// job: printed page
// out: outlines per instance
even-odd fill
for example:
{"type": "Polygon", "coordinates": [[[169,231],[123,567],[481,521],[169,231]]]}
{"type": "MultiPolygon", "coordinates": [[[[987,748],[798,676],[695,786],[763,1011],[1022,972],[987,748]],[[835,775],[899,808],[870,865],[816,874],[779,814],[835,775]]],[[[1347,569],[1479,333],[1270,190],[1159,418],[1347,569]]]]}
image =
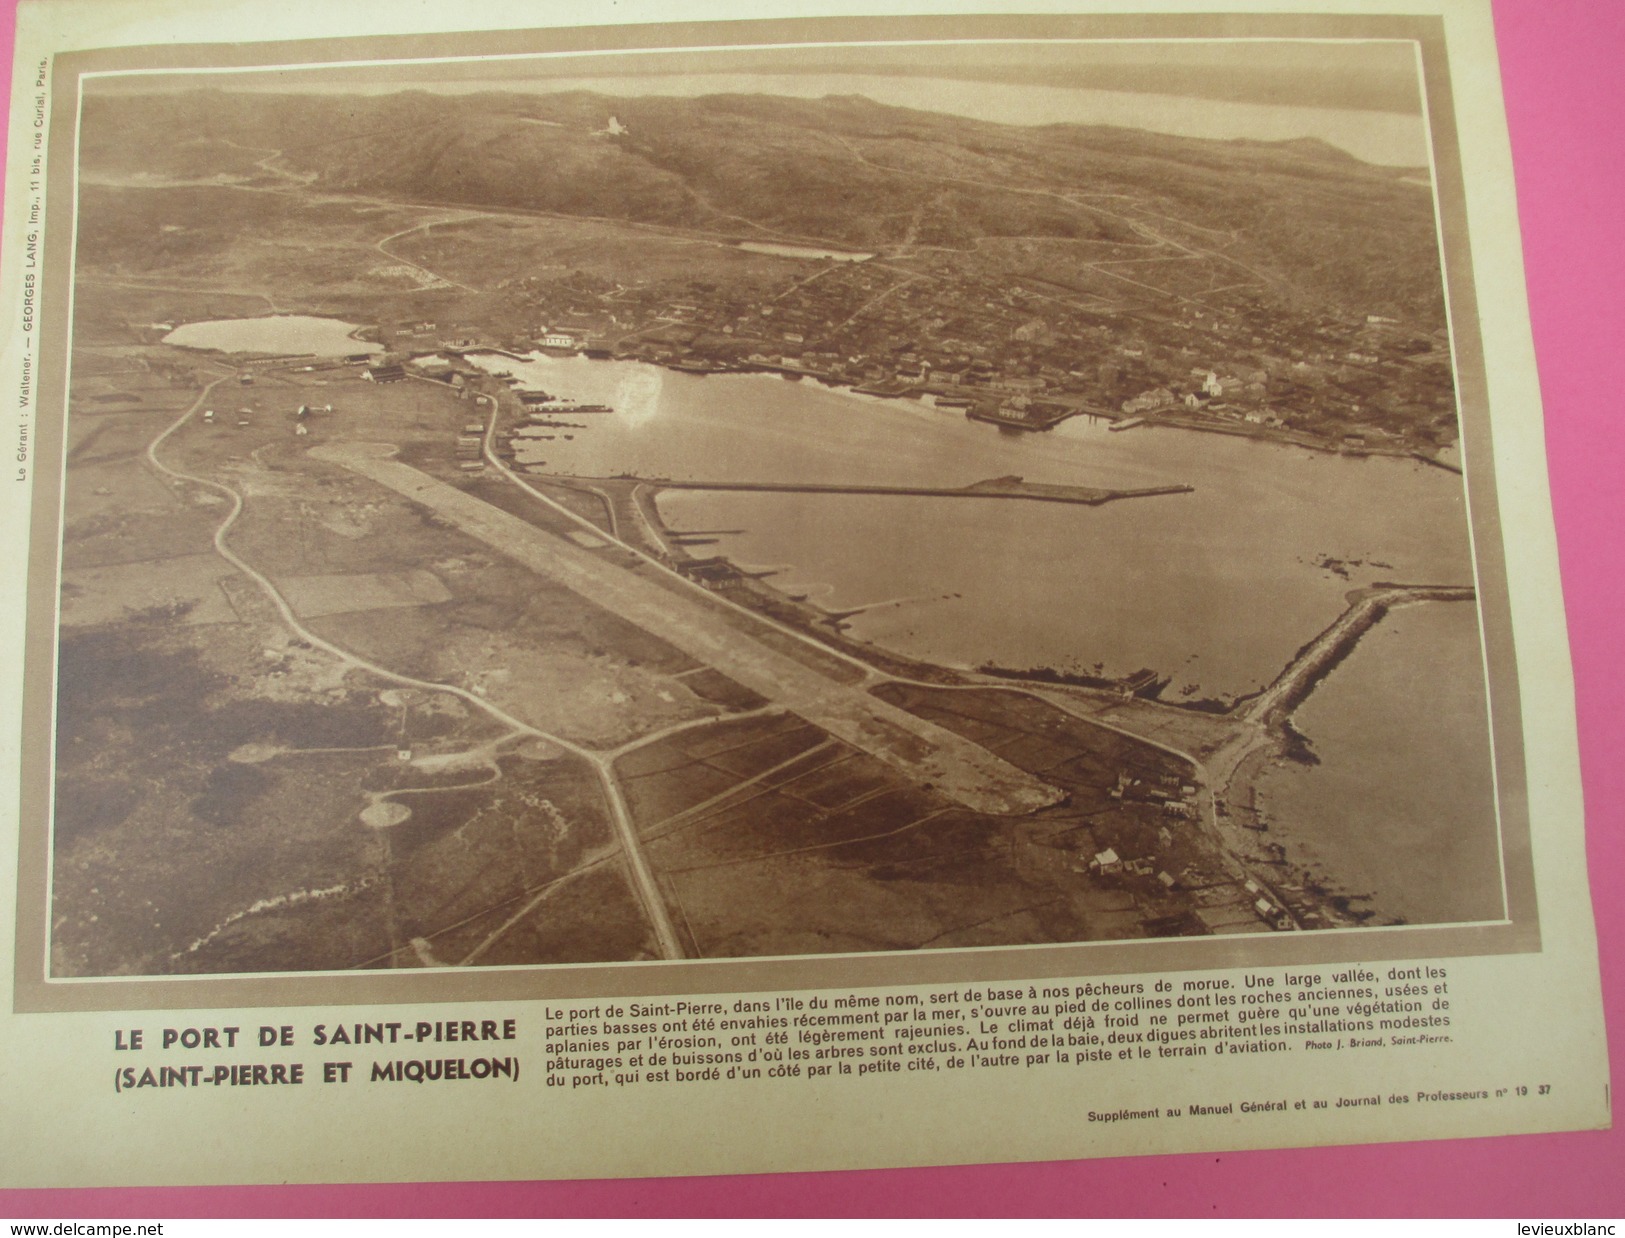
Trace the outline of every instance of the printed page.
{"type": "Polygon", "coordinates": [[[934,4],[885,18],[825,9],[581,10],[570,19],[494,3],[433,14],[291,3],[266,20],[208,5],[25,4],[19,15],[0,302],[9,307],[4,374],[17,398],[4,687],[3,975],[0,1163],[7,1186],[412,1181],[768,1172],[1410,1140],[1607,1126],[1609,1098],[1564,625],[1507,146],[1488,5],[1235,4],[1194,14],[1090,4],[1018,19],[934,4]]]}

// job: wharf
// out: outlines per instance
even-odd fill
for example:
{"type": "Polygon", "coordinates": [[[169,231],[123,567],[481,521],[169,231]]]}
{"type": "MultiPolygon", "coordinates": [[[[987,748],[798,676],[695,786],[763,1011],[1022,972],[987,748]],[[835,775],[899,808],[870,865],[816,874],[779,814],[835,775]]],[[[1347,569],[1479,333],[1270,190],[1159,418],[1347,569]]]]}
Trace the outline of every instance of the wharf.
{"type": "Polygon", "coordinates": [[[1059,403],[1046,401],[1043,407],[1009,411],[1002,409],[993,410],[983,406],[973,406],[965,413],[970,420],[1031,432],[1045,431],[1073,417],[1082,416],[1105,419],[1117,423],[1120,414],[1085,403],[1059,403]]]}
{"type": "Polygon", "coordinates": [[[968,419],[1018,430],[1033,432],[1048,430],[1070,417],[1080,414],[1081,410],[1058,410],[1029,416],[1024,412],[1020,416],[973,407],[966,414],[968,419]]]}
{"type": "Polygon", "coordinates": [[[1408,453],[1414,458],[1422,462],[1443,470],[1459,475],[1463,472],[1461,466],[1449,462],[1419,450],[1413,450],[1408,453]]]}
{"type": "Polygon", "coordinates": [[[450,356],[465,358],[469,354],[489,354],[502,356],[517,361],[531,361],[535,359],[532,355],[522,354],[494,346],[472,346],[461,348],[442,348],[434,351],[450,356]]]}

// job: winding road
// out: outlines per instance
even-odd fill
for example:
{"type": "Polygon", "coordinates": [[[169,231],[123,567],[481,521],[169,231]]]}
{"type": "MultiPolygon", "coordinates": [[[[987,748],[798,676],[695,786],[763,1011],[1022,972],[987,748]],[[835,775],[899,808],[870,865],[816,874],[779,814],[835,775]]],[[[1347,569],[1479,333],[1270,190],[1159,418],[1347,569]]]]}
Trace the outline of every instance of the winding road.
{"type": "Polygon", "coordinates": [[[686,954],[642,848],[633,820],[613,771],[613,758],[527,724],[485,699],[459,686],[418,679],[371,662],[305,628],[274,583],[231,549],[226,538],[245,507],[242,497],[233,487],[185,472],[164,463],[159,454],[161,446],[202,408],[214,389],[229,380],[224,376],[207,385],[194,403],[150,443],[145,454],[154,468],[171,480],[202,487],[227,499],[231,509],[212,534],[214,550],[261,591],[273,605],[284,625],[302,640],[350,667],[394,684],[453,695],[506,727],[512,734],[540,738],[589,763],[596,773],[638,895],[664,958],[683,958],[686,954]]]}

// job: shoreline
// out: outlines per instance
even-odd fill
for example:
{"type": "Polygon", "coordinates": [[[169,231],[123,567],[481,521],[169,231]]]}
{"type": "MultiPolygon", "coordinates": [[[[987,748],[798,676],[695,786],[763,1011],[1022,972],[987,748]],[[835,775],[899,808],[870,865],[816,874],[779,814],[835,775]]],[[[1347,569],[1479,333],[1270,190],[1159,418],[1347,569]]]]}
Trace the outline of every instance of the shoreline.
{"type": "Polygon", "coordinates": [[[652,358],[621,350],[585,347],[566,352],[538,350],[522,355],[502,346],[483,346],[429,351],[462,357],[475,353],[491,353],[522,361],[580,356],[585,359],[635,363],[696,377],[740,375],[778,376],[785,379],[811,378],[827,388],[877,399],[919,401],[928,395],[939,412],[963,412],[965,419],[1021,433],[1044,433],[1075,417],[1109,421],[1112,429],[1169,429],[1218,434],[1354,458],[1412,459],[1460,475],[1461,468],[1406,443],[1352,445],[1297,431],[1245,424],[1199,420],[1181,415],[1129,414],[1093,406],[1071,407],[1032,424],[996,415],[998,397],[984,395],[977,387],[937,389],[928,383],[908,384],[896,390],[810,368],[760,362],[721,362],[694,357],[652,358]],[[935,404],[938,398],[969,401],[968,406],[935,404]]]}

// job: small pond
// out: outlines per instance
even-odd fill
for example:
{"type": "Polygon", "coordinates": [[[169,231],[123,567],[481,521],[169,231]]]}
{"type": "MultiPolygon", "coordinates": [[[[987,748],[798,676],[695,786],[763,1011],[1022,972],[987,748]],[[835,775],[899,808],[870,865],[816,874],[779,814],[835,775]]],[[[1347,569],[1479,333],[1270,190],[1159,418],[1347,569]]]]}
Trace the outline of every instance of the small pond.
{"type": "Polygon", "coordinates": [[[292,315],[279,315],[256,318],[201,321],[182,325],[164,337],[163,343],[198,349],[210,349],[228,353],[256,353],[282,355],[340,356],[361,353],[376,354],[384,351],[379,345],[355,338],[353,333],[361,329],[359,325],[328,318],[292,315]]]}

